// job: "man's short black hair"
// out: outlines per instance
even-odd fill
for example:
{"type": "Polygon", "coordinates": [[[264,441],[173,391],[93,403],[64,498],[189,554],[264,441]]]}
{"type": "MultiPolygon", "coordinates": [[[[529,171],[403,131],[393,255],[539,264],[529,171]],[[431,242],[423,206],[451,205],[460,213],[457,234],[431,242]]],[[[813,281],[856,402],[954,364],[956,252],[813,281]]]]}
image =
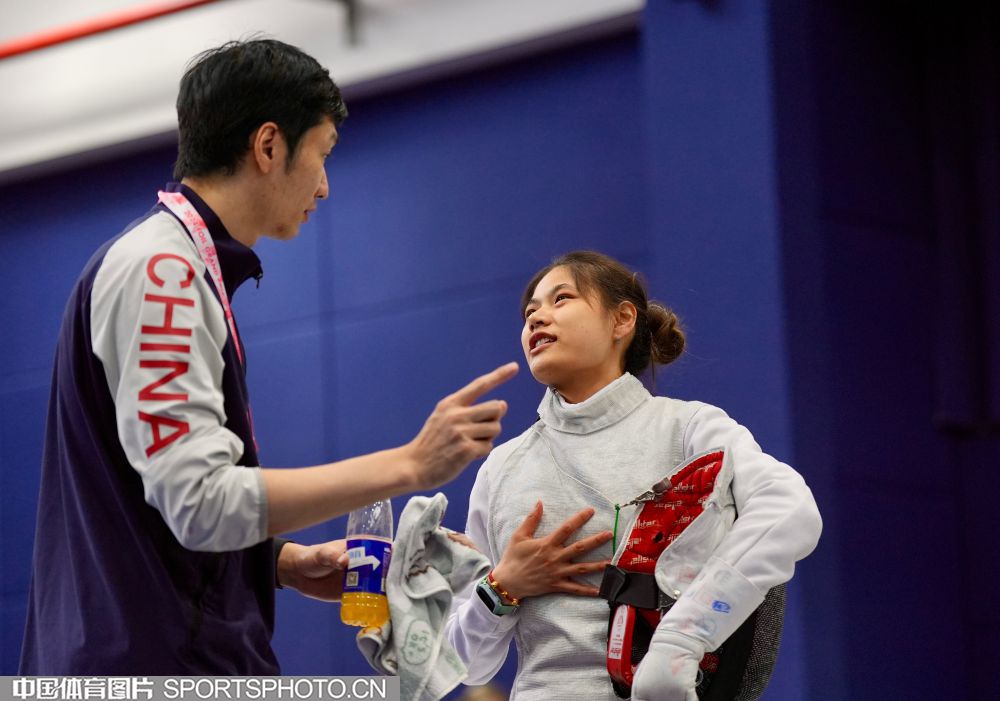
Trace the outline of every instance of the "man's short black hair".
{"type": "Polygon", "coordinates": [[[262,124],[269,121],[277,123],[293,158],[302,135],[328,117],[338,127],[348,114],[339,89],[326,70],[314,59],[297,48],[273,39],[255,39],[247,41],[234,41],[202,53],[195,58],[181,80],[177,103],[179,134],[178,156],[174,171],[176,180],[191,176],[204,176],[218,173],[233,174],[248,151],[251,137],[262,124]]]}

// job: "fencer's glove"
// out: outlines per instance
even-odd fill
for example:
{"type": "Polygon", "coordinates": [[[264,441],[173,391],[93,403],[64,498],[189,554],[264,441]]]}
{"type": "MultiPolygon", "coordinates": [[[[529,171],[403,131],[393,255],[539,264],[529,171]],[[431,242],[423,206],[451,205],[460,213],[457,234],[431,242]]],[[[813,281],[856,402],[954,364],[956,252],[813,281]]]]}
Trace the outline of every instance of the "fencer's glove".
{"type": "Polygon", "coordinates": [[[651,640],[648,651],[636,670],[632,686],[632,701],[697,701],[696,686],[699,663],[705,651],[704,643],[683,634],[658,628],[651,640]]]}
{"type": "Polygon", "coordinates": [[[652,637],[649,650],[637,669],[632,688],[632,701],[696,701],[695,689],[699,662],[706,651],[714,651],[733,634],[764,600],[764,595],[738,571],[720,558],[712,557],[662,619],[652,637]]]}

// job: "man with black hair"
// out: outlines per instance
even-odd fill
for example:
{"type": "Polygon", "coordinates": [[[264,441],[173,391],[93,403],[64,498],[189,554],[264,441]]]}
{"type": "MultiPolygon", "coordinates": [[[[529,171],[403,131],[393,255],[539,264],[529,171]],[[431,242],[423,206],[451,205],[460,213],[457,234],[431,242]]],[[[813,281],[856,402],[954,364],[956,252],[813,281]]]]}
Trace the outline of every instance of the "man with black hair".
{"type": "Polygon", "coordinates": [[[20,672],[24,674],[260,675],[280,672],[271,645],[276,584],[325,600],[338,599],[346,559],[342,540],[311,547],[274,540],[274,536],[310,526],[376,500],[439,486],[455,477],[471,460],[488,454],[507,406],[500,400],[477,403],[478,398],[516,373],[512,363],[481,377],[439,403],[417,436],[404,446],[327,465],[279,470],[259,467],[245,379],[244,352],[229,300],[244,280],[261,275],[260,261],[251,248],[261,236],[291,240],[328,190],[325,163],[348,111],[327,71],[302,51],[272,39],[230,43],[200,55],[182,78],[178,100],[179,150],[174,182],[160,192],[158,204],[96,252],[83,271],[67,304],[57,347],[44,453],[31,587],[20,672]]]}

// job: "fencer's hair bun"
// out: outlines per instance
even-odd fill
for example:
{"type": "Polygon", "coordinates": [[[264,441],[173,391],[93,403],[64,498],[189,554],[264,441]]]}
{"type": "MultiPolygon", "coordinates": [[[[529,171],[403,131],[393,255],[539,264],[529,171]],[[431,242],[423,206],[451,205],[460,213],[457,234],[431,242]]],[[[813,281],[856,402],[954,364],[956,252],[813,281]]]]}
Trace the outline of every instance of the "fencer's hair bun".
{"type": "Polygon", "coordinates": [[[652,301],[647,306],[648,324],[651,337],[650,350],[653,362],[663,365],[671,363],[681,355],[685,346],[685,337],[678,318],[676,314],[659,303],[652,301]]]}

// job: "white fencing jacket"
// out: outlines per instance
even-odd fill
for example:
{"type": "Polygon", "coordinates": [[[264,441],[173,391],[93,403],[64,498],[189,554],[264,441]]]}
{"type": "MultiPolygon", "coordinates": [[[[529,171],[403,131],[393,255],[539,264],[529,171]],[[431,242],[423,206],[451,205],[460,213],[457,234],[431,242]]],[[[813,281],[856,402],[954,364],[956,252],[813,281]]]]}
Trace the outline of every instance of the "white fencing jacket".
{"type": "MultiPolygon", "coordinates": [[[[593,506],[595,514],[570,542],[613,528],[616,504],[626,504],[694,455],[723,447],[733,470],[732,499],[727,508],[708,508],[687,528],[707,534],[701,547],[687,547],[687,561],[670,563],[675,576],[666,579],[657,566],[657,581],[680,600],[661,620],[660,627],[690,629],[690,621],[679,620],[690,611],[688,587],[709,561],[735,575],[729,597],[739,623],[751,614],[769,589],[792,578],[795,563],[815,549],[822,523],[813,496],[799,473],[763,452],[748,431],[716,406],[652,396],[636,377],[627,373],[582,403],[570,404],[548,389],[539,407],[539,421],[521,435],[496,448],[480,469],[470,499],[467,533],[492,562],[498,563],[513,533],[540,498],[545,508],[537,535],[547,534],[580,509],[593,506]],[[739,516],[733,523],[732,505],[739,516]]],[[[485,684],[504,663],[512,637],[518,649],[519,663],[511,699],[526,701],[561,698],[616,699],[606,669],[605,655],[609,608],[604,599],[555,594],[526,599],[516,613],[495,617],[470,587],[457,596],[446,628],[449,640],[470,670],[466,684],[485,684]]],[[[619,541],[639,508],[625,507],[619,517],[619,541]]],[[[611,558],[611,543],[583,559],[594,561],[611,558]]],[[[580,580],[597,587],[600,573],[580,580]]],[[[722,644],[706,632],[710,650],[722,644]]]]}

